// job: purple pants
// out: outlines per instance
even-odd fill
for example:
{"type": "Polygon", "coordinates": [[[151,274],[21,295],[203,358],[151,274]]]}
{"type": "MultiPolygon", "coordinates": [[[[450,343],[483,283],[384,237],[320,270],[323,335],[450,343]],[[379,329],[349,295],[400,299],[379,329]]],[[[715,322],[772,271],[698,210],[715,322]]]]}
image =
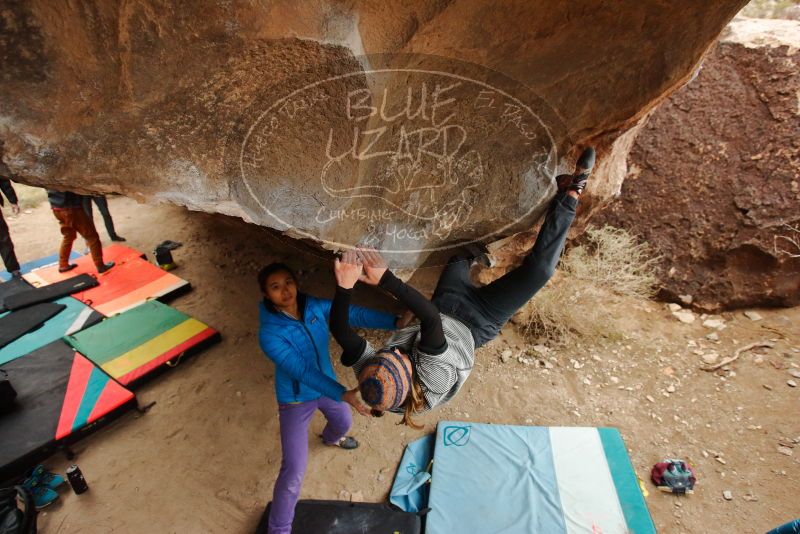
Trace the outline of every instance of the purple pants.
{"type": "Polygon", "coordinates": [[[350,406],[344,402],[338,402],[326,397],[321,397],[315,400],[299,403],[279,404],[279,416],[282,451],[282,465],[274,487],[268,530],[268,534],[290,534],[295,510],[307,465],[308,455],[308,428],[315,411],[319,409],[328,420],[322,435],[325,444],[333,444],[343,437],[352,425],[352,416],[350,406]]]}

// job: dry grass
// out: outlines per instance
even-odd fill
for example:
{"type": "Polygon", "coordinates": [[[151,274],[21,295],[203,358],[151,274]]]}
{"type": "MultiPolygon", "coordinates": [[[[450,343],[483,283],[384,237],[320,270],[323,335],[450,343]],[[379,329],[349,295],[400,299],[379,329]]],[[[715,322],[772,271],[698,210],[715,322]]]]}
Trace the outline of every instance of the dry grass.
{"type": "Polygon", "coordinates": [[[799,0],[752,0],[741,10],[740,14],[747,17],[764,18],[775,18],[777,19],[792,18],[789,14],[800,4],[799,0]]]}
{"type": "Polygon", "coordinates": [[[527,337],[552,343],[562,342],[570,335],[591,338],[602,337],[616,339],[621,337],[622,333],[617,325],[619,317],[614,313],[618,306],[611,306],[622,301],[647,298],[653,295],[657,283],[656,268],[657,259],[649,246],[624,230],[609,226],[599,227],[589,227],[586,232],[584,243],[569,249],[562,258],[556,273],[550,281],[520,313],[515,319],[516,323],[521,324],[527,337]]]}
{"type": "MultiPolygon", "coordinates": [[[[21,209],[33,209],[43,202],[47,202],[47,195],[45,189],[38,187],[29,186],[24,184],[16,183],[12,183],[13,186],[18,198],[18,203],[21,209]]],[[[9,202],[4,202],[7,207],[9,202]]]]}

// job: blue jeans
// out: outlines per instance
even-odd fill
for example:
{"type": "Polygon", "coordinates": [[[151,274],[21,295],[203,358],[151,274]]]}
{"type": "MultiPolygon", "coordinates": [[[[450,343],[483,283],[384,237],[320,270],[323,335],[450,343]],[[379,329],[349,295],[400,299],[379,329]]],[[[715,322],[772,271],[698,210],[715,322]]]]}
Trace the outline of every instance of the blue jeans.
{"type": "Polygon", "coordinates": [[[544,286],[554,273],[565,244],[570,226],[574,218],[578,200],[564,193],[558,193],[551,202],[533,248],[518,267],[484,287],[475,287],[470,280],[469,258],[454,256],[443,270],[431,300],[441,312],[462,321],[471,331],[477,348],[495,338],[505,323],[544,286]]]}

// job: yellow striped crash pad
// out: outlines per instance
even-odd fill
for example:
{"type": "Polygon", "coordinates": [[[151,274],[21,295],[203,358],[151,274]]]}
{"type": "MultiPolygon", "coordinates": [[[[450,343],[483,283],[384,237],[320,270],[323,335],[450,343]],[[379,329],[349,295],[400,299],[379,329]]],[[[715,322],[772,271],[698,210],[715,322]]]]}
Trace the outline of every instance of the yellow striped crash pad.
{"type": "Polygon", "coordinates": [[[127,385],[138,380],[173,359],[187,352],[219,339],[219,333],[208,325],[156,300],[151,300],[130,310],[109,318],[94,326],[63,338],[76,350],[87,357],[122,384],[127,385]]]}

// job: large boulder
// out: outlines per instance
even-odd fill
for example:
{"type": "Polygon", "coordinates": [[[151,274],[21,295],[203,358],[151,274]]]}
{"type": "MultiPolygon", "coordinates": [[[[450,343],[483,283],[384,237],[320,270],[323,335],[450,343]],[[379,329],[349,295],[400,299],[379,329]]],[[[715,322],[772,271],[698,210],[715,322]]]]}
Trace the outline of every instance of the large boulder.
{"type": "Polygon", "coordinates": [[[629,160],[629,172],[618,199],[591,222],[598,224],[608,223],[631,230],[655,246],[661,256],[662,297],[677,301],[680,295],[692,295],[695,308],[709,311],[759,305],[797,306],[800,300],[800,77],[800,22],[784,20],[736,19],[728,28],[714,50],[708,54],[696,79],[678,91],[657,108],[636,139],[629,160]]]}
{"type": "Polygon", "coordinates": [[[362,241],[401,252],[410,264],[418,264],[429,252],[467,240],[490,240],[530,227],[553,192],[553,175],[569,167],[579,144],[595,143],[601,156],[589,205],[618,191],[624,177],[624,159],[633,136],[624,134],[664,97],[687,80],[718,33],[747,0],[648,2],[621,0],[612,6],[598,0],[579,3],[542,0],[511,0],[507,2],[416,0],[388,5],[380,0],[297,2],[287,0],[172,3],[150,0],[59,2],[34,0],[4,2],[0,10],[0,138],[3,160],[23,183],[88,192],[117,192],[144,200],[168,201],[204,211],[226,213],[336,247],[362,241]]]}

